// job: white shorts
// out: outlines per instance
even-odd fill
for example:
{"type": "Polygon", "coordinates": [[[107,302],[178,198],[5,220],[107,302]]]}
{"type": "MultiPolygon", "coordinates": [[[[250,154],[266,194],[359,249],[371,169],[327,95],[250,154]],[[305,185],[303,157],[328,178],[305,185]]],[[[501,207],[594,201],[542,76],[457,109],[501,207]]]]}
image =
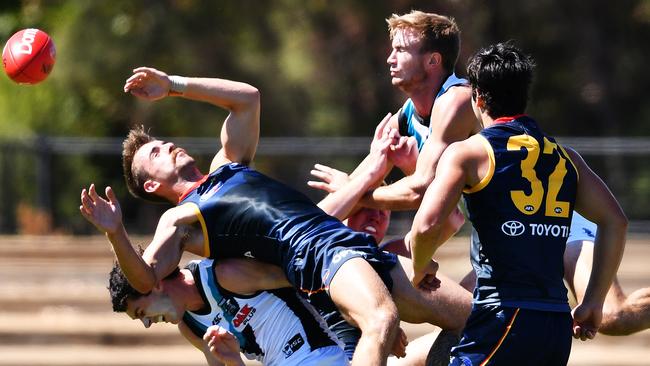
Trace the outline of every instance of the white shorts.
{"type": "Polygon", "coordinates": [[[570,229],[570,234],[567,240],[567,244],[575,241],[589,241],[594,242],[597,230],[597,225],[582,216],[574,211],[570,229]]]}
{"type": "Polygon", "coordinates": [[[342,348],[338,346],[325,346],[312,351],[305,353],[303,357],[290,357],[283,362],[279,362],[278,366],[330,366],[348,366],[349,364],[348,358],[342,348]]]}

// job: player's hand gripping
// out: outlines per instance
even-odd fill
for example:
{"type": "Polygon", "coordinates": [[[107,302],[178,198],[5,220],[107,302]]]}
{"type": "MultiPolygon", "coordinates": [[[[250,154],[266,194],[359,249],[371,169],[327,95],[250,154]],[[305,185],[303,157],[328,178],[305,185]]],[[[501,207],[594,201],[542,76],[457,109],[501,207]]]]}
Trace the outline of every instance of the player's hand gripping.
{"type": "Polygon", "coordinates": [[[439,265],[436,261],[430,260],[426,267],[421,270],[413,272],[411,279],[412,284],[416,288],[429,291],[434,291],[440,287],[440,280],[436,276],[437,270],[438,272],[439,265]]]}
{"type": "Polygon", "coordinates": [[[592,305],[583,302],[574,308],[572,312],[573,320],[573,337],[584,341],[595,337],[602,321],[602,306],[592,305]]]}
{"type": "Polygon", "coordinates": [[[91,184],[88,190],[84,188],[81,193],[81,205],[79,208],[82,215],[100,231],[110,234],[113,234],[122,228],[122,215],[120,205],[114,192],[110,186],[105,188],[106,200],[96,193],[95,184],[91,184]]]}
{"type": "Polygon", "coordinates": [[[169,95],[171,84],[169,77],[166,73],[153,68],[144,67],[140,67],[133,70],[133,75],[125,81],[124,92],[129,92],[134,96],[153,101],[161,99],[169,95]]]}
{"type": "Polygon", "coordinates": [[[203,337],[204,340],[207,344],[211,353],[221,362],[228,366],[244,366],[240,354],[240,347],[239,342],[235,336],[225,329],[217,325],[214,325],[209,327],[203,337]]]}

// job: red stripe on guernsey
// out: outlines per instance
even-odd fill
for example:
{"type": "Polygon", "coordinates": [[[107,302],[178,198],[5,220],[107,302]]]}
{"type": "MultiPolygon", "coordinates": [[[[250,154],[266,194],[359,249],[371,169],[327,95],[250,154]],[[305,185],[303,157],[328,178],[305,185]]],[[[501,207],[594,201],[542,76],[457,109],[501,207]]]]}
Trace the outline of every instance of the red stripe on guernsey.
{"type": "Polygon", "coordinates": [[[527,116],[526,114],[520,114],[513,116],[501,117],[494,120],[495,123],[506,123],[519,118],[527,116]]]}
{"type": "Polygon", "coordinates": [[[486,359],[479,365],[481,366],[485,366],[490,360],[496,352],[498,350],[509,333],[514,322],[521,308],[517,308],[503,335],[500,339],[496,346],[486,359]]]}
{"type": "Polygon", "coordinates": [[[198,181],[193,184],[189,189],[182,194],[178,201],[178,203],[179,203],[185,199],[190,193],[200,185],[204,183],[207,179],[209,175],[206,175],[198,181]]]}

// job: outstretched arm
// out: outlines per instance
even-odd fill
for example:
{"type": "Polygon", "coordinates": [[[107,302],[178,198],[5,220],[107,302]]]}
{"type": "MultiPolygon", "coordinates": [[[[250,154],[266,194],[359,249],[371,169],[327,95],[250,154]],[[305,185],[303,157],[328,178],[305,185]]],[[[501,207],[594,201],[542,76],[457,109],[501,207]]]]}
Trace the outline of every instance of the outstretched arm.
{"type": "Polygon", "coordinates": [[[248,84],[219,78],[203,78],[171,76],[161,71],[147,67],[140,67],[133,70],[133,75],[125,82],[124,91],[147,100],[157,100],[170,96],[179,96],[187,99],[211,103],[230,112],[223,124],[220,135],[222,149],[215,156],[211,165],[211,171],[226,163],[235,162],[247,164],[253,159],[259,140],[260,96],[258,89],[248,84]]]}
{"type": "Polygon", "coordinates": [[[575,207],[576,211],[598,225],[594,248],[594,253],[592,270],[583,301],[574,310],[574,337],[584,340],[593,338],[598,330],[602,316],[602,307],[607,293],[615,276],[623,254],[627,227],[627,219],[620,206],[605,184],[587,165],[577,152],[567,149],[570,157],[577,169],[579,174],[578,188],[575,207]]]}
{"type": "Polygon", "coordinates": [[[194,210],[190,205],[179,206],[169,210],[161,217],[153,239],[142,256],[134,248],[123,225],[120,205],[111,187],[106,187],[106,199],[98,195],[93,184],[88,190],[82,189],[80,213],[100,231],[105,233],[111,244],[120,265],[131,286],[140,293],[149,293],[160,279],[164,278],[177,267],[184,249],[184,244],[190,236],[189,226],[197,220],[194,210]]]}

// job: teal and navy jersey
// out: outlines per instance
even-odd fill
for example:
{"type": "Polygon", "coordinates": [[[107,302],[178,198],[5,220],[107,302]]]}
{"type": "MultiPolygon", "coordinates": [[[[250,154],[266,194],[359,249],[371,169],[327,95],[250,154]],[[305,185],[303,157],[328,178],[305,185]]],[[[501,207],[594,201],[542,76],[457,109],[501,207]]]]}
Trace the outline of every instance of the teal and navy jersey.
{"type": "Polygon", "coordinates": [[[471,254],[472,264],[477,274],[477,286],[474,294],[475,304],[498,304],[505,306],[551,311],[569,311],[566,288],[563,283],[563,255],[570,227],[578,180],[577,171],[566,152],[554,139],[543,134],[533,119],[522,115],[496,120],[496,124],[483,130],[480,135],[490,158],[489,172],[478,184],[465,190],[464,195],[471,222],[478,233],[479,240],[473,243],[471,254]]]}
{"type": "MultiPolygon", "coordinates": [[[[425,116],[421,116],[417,114],[415,107],[411,99],[409,98],[398,112],[398,120],[399,132],[401,136],[414,136],[417,142],[418,150],[421,151],[424,144],[430,133],[432,126],[430,126],[430,115],[425,116]]],[[[469,83],[466,79],[458,78],[453,72],[446,80],[437,94],[434,101],[447,92],[452,87],[460,85],[469,85],[469,83]]]]}
{"type": "Polygon", "coordinates": [[[267,365],[297,365],[311,356],[311,352],[322,347],[338,348],[340,354],[343,359],[343,351],[335,340],[334,335],[330,333],[324,321],[308,303],[299,297],[295,289],[285,288],[268,291],[261,291],[247,296],[229,292],[220,286],[216,277],[213,260],[206,259],[199,261],[190,261],[187,267],[192,273],[197,288],[206,306],[198,311],[186,311],[183,316],[183,321],[196,336],[202,338],[209,326],[218,325],[228,330],[239,339],[241,351],[250,359],[256,359],[267,365]]]}
{"type": "Polygon", "coordinates": [[[204,257],[215,259],[248,257],[280,266],[294,286],[306,293],[325,290],[338,267],[351,257],[362,256],[372,264],[372,258],[377,258],[377,262],[385,263],[389,258],[383,259],[371,235],[354,231],[323,211],[305,195],[250,168],[236,163],[222,166],[207,176],[180,201],[179,205],[191,204],[195,206],[196,212],[204,234],[204,257]]]}

